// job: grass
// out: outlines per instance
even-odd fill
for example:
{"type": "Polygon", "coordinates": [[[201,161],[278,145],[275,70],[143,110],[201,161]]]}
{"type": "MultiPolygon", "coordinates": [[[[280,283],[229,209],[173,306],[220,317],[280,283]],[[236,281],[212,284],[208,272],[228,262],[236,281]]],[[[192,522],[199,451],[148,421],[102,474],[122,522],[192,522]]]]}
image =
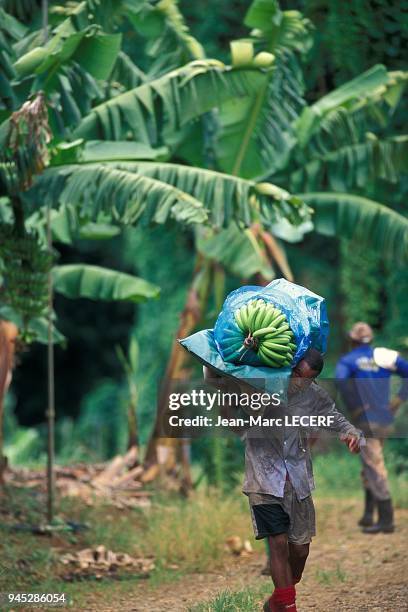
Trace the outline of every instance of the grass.
{"type": "Polygon", "coordinates": [[[227,590],[220,593],[213,599],[208,602],[196,605],[189,608],[189,612],[252,612],[259,609],[261,605],[271,593],[271,584],[266,583],[257,588],[247,588],[241,591],[233,592],[227,590]]]}
{"type": "MultiPolygon", "coordinates": [[[[220,593],[214,598],[204,603],[201,603],[189,608],[189,612],[252,612],[259,609],[261,604],[271,595],[271,585],[268,581],[263,584],[256,587],[251,587],[238,591],[233,592],[226,590],[220,593]]],[[[328,585],[334,582],[344,582],[348,579],[346,573],[341,567],[338,563],[335,570],[318,570],[316,573],[316,578],[318,582],[324,585],[328,585]]]]}
{"type": "Polygon", "coordinates": [[[125,552],[134,556],[155,556],[156,566],[148,581],[149,588],[164,582],[173,582],[188,572],[201,571],[222,567],[226,557],[224,547],[226,538],[230,535],[237,535],[244,539],[252,539],[252,531],[245,498],[239,495],[223,496],[216,491],[200,491],[187,500],[171,495],[157,497],[149,510],[132,509],[120,511],[106,504],[98,503],[91,507],[81,504],[78,499],[64,499],[59,502],[58,520],[73,520],[90,526],[76,535],[71,532],[57,532],[50,536],[39,536],[26,531],[16,531],[10,528],[18,523],[26,525],[37,525],[44,521],[44,498],[34,491],[8,487],[1,508],[0,539],[3,543],[0,567],[0,591],[8,590],[21,591],[36,590],[67,593],[74,601],[77,609],[92,592],[93,599],[112,602],[135,586],[138,576],[126,574],[98,579],[88,578],[82,581],[68,582],[63,577],[67,570],[58,561],[59,556],[64,553],[102,544],[115,552],[125,552]]]}
{"type": "Polygon", "coordinates": [[[162,503],[154,508],[149,517],[146,537],[150,545],[155,551],[158,558],[177,564],[192,571],[203,571],[222,565],[225,554],[224,547],[225,540],[228,536],[235,535],[239,536],[243,539],[252,539],[252,530],[246,499],[241,495],[223,495],[214,490],[207,492],[202,490],[189,501],[173,500],[172,504],[162,503]]]}
{"type": "Polygon", "coordinates": [[[335,570],[328,570],[318,569],[316,572],[316,578],[319,583],[327,585],[333,582],[345,582],[347,579],[347,573],[344,571],[338,562],[335,570]]]}
{"type": "MultiPolygon", "coordinates": [[[[313,496],[317,499],[329,497],[349,498],[351,491],[353,496],[362,495],[360,472],[361,472],[361,463],[358,456],[350,454],[342,443],[332,441],[335,451],[325,454],[316,454],[313,460],[313,468],[315,477],[316,489],[313,496]]],[[[385,458],[393,501],[396,507],[403,508],[408,508],[408,482],[404,471],[398,468],[392,455],[385,448],[385,458]]]]}

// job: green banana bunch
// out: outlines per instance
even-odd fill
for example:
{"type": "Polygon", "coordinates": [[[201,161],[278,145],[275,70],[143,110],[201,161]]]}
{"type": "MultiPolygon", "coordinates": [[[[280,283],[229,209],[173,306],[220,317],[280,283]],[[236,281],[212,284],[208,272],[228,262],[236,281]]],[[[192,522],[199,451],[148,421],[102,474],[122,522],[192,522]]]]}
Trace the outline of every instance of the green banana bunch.
{"type": "Polygon", "coordinates": [[[239,329],[242,333],[239,338],[236,334],[231,336],[230,353],[227,349],[227,359],[236,357],[237,353],[242,354],[246,347],[254,350],[265,365],[276,368],[291,366],[296,347],[294,335],[289,326],[286,316],[280,309],[260,298],[246,303],[234,312],[235,320],[239,329]]]}
{"type": "Polygon", "coordinates": [[[21,317],[23,322],[23,333],[30,320],[45,315],[48,304],[48,274],[53,258],[49,252],[40,242],[37,234],[33,231],[18,235],[11,224],[0,223],[0,274],[3,280],[2,293],[2,301],[13,308],[21,317]]]}

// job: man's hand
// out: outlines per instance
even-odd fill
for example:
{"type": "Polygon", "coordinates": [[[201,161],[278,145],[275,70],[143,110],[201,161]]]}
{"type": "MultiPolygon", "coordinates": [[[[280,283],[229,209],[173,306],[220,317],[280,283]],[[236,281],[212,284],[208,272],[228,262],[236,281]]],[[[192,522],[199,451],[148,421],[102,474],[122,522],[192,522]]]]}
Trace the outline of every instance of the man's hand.
{"type": "Polygon", "coordinates": [[[360,451],[360,437],[354,434],[343,434],[340,438],[348,447],[349,451],[354,454],[358,454],[360,451]]]}
{"type": "Polygon", "coordinates": [[[396,413],[403,402],[403,400],[397,395],[391,399],[389,406],[390,411],[394,414],[396,413]]]}

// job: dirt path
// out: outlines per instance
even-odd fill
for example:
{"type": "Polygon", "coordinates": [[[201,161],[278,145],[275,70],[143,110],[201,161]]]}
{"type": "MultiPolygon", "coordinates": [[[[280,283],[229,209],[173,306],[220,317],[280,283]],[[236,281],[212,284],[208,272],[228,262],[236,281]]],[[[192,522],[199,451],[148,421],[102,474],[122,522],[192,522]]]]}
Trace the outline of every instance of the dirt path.
{"type": "MultiPolygon", "coordinates": [[[[312,545],[312,550],[304,577],[297,589],[298,610],[302,612],[343,612],[347,611],[394,612],[408,610],[408,554],[406,549],[408,541],[408,511],[397,511],[396,517],[398,528],[394,534],[370,536],[361,533],[355,525],[361,508],[356,501],[325,500],[316,502],[318,522],[318,534],[312,545]]],[[[173,583],[154,588],[145,583],[136,587],[133,592],[115,602],[115,607],[104,607],[100,602],[90,601],[87,610],[99,610],[109,612],[113,610],[145,612],[159,612],[165,610],[176,612],[185,612],[192,604],[209,600],[225,589],[235,591],[250,586],[259,586],[260,581],[269,581],[268,577],[260,577],[260,570],[264,562],[263,555],[254,554],[250,557],[230,561],[222,572],[190,575],[173,583]]]]}

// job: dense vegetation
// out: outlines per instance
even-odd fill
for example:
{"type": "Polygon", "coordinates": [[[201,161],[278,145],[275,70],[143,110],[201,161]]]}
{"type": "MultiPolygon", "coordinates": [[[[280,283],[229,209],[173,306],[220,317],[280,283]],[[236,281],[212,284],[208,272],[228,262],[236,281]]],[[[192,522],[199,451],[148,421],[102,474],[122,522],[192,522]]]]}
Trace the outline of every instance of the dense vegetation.
{"type": "MultiPolygon", "coordinates": [[[[106,458],[125,447],[128,386],[116,346],[126,351],[131,336],[138,338],[140,365],[136,375],[142,441],[146,441],[154,419],[157,391],[193,277],[203,302],[196,326],[211,326],[224,294],[248,279],[261,283],[283,274],[327,297],[332,328],[326,374],[345,345],[344,332],[352,321],[365,318],[375,327],[379,340],[401,350],[408,349],[406,289],[407,223],[402,214],[408,189],[402,96],[406,75],[402,72],[405,37],[402,9],[383,2],[344,3],[311,1],[275,3],[232,1],[201,3],[88,1],[64,7],[50,2],[48,42],[44,42],[38,3],[3,1],[0,16],[4,62],[0,70],[5,86],[0,111],[5,139],[12,112],[18,110],[31,92],[46,91],[52,140],[45,122],[38,126],[43,144],[34,161],[48,167],[40,175],[30,161],[33,151],[29,136],[23,129],[18,144],[27,155],[17,159],[9,141],[4,163],[15,164],[16,174],[2,172],[1,227],[13,222],[10,209],[24,218],[25,230],[34,226],[43,245],[46,205],[54,207],[53,228],[59,266],[87,263],[128,273],[127,282],[137,282],[134,303],[97,303],[84,297],[107,297],[78,290],[77,281],[60,280],[61,294],[56,297],[57,328],[67,339],[67,346],[57,348],[56,375],[58,425],[57,449],[60,458],[106,458]],[[261,232],[252,232],[257,223],[274,238],[274,251],[267,251],[261,232]],[[204,58],[219,58],[223,63],[210,62],[204,58]],[[314,211],[312,226],[307,205],[314,211]],[[160,298],[150,300],[160,287],[160,298]]],[[[37,459],[44,449],[41,432],[46,400],[45,347],[35,343],[23,354],[8,401],[5,425],[11,460],[37,459]],[[17,426],[38,427],[36,433],[17,426]]],[[[224,470],[214,470],[214,456],[223,466],[236,464],[236,441],[197,442],[206,473],[219,481],[224,470]]],[[[13,281],[4,268],[5,288],[13,281]]]]}

